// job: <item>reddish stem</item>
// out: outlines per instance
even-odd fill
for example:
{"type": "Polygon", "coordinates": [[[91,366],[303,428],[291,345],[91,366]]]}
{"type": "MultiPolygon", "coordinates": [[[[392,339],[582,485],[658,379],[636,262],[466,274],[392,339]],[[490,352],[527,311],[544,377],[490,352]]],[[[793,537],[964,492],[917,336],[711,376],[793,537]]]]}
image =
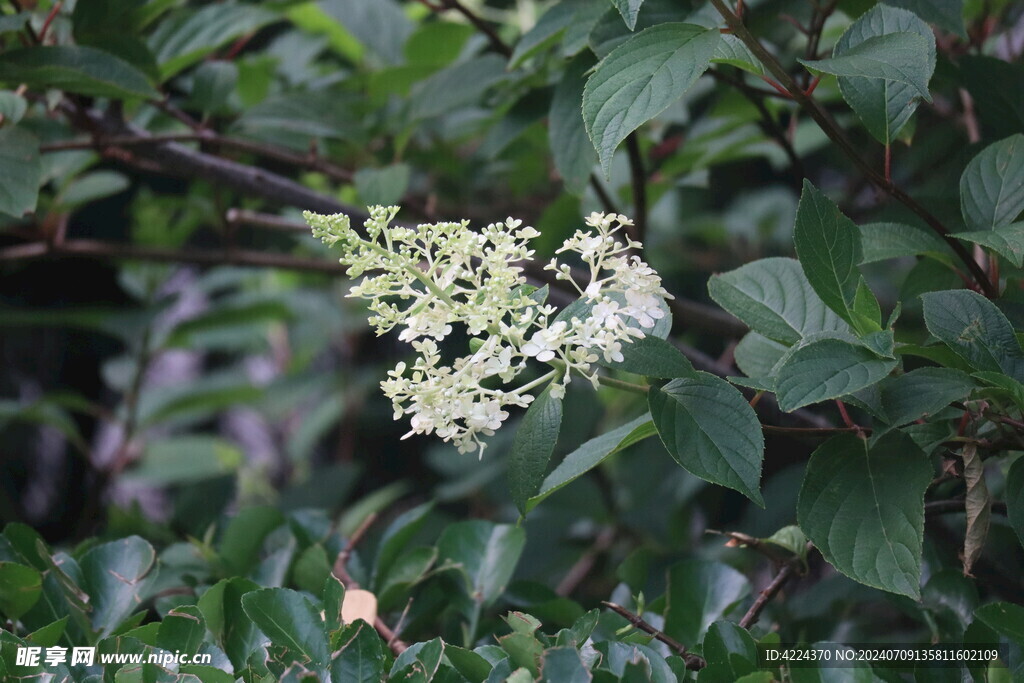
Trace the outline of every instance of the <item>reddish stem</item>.
{"type": "Polygon", "coordinates": [[[46,18],[38,36],[39,43],[42,44],[45,39],[48,30],[52,22],[62,7],[62,1],[58,1],[54,5],[46,18]]]}
{"type": "Polygon", "coordinates": [[[887,143],[885,146],[884,159],[884,177],[887,182],[891,182],[891,144],[887,143]]]}
{"type": "Polygon", "coordinates": [[[815,76],[804,92],[805,95],[810,96],[814,92],[821,80],[821,76],[815,76]]]}

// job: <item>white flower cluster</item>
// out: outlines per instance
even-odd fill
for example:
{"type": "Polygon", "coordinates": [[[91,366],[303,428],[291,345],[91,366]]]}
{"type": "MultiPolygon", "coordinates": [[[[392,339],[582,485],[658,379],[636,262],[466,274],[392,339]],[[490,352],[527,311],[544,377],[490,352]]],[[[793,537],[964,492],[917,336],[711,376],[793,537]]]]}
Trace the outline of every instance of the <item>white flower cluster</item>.
{"type": "Polygon", "coordinates": [[[304,213],[316,236],[329,244],[341,243],[344,253],[340,260],[352,278],[367,274],[349,295],[370,300],[371,323],[380,335],[401,325],[400,339],[410,342],[419,355],[411,368],[400,362],[381,386],[394,405],[396,419],[410,413],[412,430],[406,435],[433,433],[456,444],[461,452],[485,449],[480,435],[490,436],[508,418],[507,405],[526,406],[534,399],[529,392],[550,381],[552,395],[562,397],[573,373],[585,375],[596,385],[598,376],[591,366],[601,358],[608,362],[621,361],[623,344],[631,343],[665,315],[662,298],[670,298],[655,271],[628,250],[642,246],[633,240],[618,241],[615,234],[632,222],[622,215],[594,213],[585,221],[590,230],[578,230],[557,252],[576,252],[589,270],[589,280],[581,287],[570,266],[555,259],[546,267],[577,288],[582,298],[559,313],[535,295],[517,263],[532,259],[534,253],[527,244],[540,233],[511,218],[474,232],[467,222],[424,224],[413,228],[391,225],[399,207],[370,207],[370,218],[364,222],[365,237],[352,228],[348,216],[304,213]],[[474,352],[445,366],[437,343],[453,331],[453,324],[461,324],[474,339],[474,352]],[[551,365],[553,369],[536,380],[509,388],[531,358],[551,365]]]}

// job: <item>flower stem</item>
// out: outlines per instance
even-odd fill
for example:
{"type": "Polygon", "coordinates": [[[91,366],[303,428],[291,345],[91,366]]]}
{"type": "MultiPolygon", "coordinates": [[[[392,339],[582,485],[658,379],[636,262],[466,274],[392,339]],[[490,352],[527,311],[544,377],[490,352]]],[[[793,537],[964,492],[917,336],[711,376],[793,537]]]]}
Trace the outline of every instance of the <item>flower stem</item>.
{"type": "Polygon", "coordinates": [[[598,382],[602,385],[633,393],[642,394],[648,394],[650,387],[647,385],[642,385],[624,381],[605,376],[598,376],[598,382]]]}

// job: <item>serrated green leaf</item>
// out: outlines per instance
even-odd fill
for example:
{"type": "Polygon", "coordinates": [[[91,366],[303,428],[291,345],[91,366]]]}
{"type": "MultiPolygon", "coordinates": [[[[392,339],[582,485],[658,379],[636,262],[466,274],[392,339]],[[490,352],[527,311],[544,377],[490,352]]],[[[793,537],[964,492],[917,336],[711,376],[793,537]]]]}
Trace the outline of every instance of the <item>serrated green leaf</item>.
{"type": "Polygon", "coordinates": [[[621,15],[623,20],[630,31],[634,30],[639,12],[644,0],[612,0],[614,5],[621,15]]]}
{"type": "Polygon", "coordinates": [[[788,413],[801,407],[853,393],[880,381],[896,367],[898,361],[881,357],[864,346],[837,339],[821,339],[799,348],[789,355],[778,369],[775,387],[780,408],[788,413]]]}
{"type": "Polygon", "coordinates": [[[989,230],[958,233],[954,234],[955,238],[988,247],[1002,256],[1019,268],[1024,266],[1024,221],[989,230]]]}
{"type": "MultiPolygon", "coordinates": [[[[840,76],[838,82],[844,98],[859,116],[870,133],[883,144],[892,144],[916,109],[920,93],[911,85],[888,79],[840,76]]],[[[924,40],[927,53],[927,72],[923,82],[927,83],[935,69],[935,40],[931,28],[912,12],[879,4],[867,12],[851,25],[836,44],[834,55],[838,57],[844,55],[871,38],[903,32],[919,35],[924,40]]]]}
{"type": "Polygon", "coordinates": [[[36,89],[53,88],[84,95],[114,98],[156,98],[160,96],[143,73],[125,61],[107,52],[93,47],[64,45],[60,46],[36,46],[11,50],[0,55],[0,80],[25,84],[36,89]]]}
{"type": "Polygon", "coordinates": [[[590,672],[584,664],[579,651],[574,647],[556,647],[545,650],[542,659],[540,683],[590,683],[592,676],[590,672]]]}
{"type": "Polygon", "coordinates": [[[793,259],[776,257],[759,260],[724,274],[711,276],[708,283],[708,291],[713,300],[764,337],[787,344],[792,344],[813,333],[833,330],[848,331],[849,327],[837,314],[828,308],[812,287],[799,262],[793,259]]]}
{"type": "Polygon", "coordinates": [[[694,376],[673,380],[661,388],[651,387],[648,397],[652,418],[662,441],[671,455],[684,469],[705,480],[735,489],[763,507],[763,500],[759,490],[764,443],[760,425],[756,415],[743,395],[724,380],[704,372],[697,372],[694,376]]]}
{"type": "Polygon", "coordinates": [[[724,34],[719,42],[711,59],[712,63],[726,64],[759,76],[766,74],[762,64],[741,39],[733,35],[724,34]]]}
{"type": "Polygon", "coordinates": [[[967,35],[964,24],[963,12],[964,0],[887,0],[887,4],[912,11],[925,21],[934,24],[938,27],[966,39],[967,35]]]}
{"type": "Polygon", "coordinates": [[[932,465],[910,439],[897,430],[884,435],[869,448],[867,441],[850,434],[839,435],[822,444],[811,456],[799,496],[797,514],[800,527],[831,564],[842,573],[863,584],[916,599],[920,596],[920,582],[924,521],[924,494],[932,479],[932,465]]]}
{"type": "Polygon", "coordinates": [[[750,378],[761,377],[768,377],[778,363],[788,350],[787,346],[767,338],[756,332],[750,332],[740,340],[733,352],[735,364],[740,370],[750,378]]]}
{"type": "Polygon", "coordinates": [[[965,289],[925,293],[922,297],[926,326],[931,333],[977,370],[990,371],[1000,371],[1018,379],[1024,375],[1024,354],[1011,326],[1003,313],[992,303],[979,294],[965,289]]]}
{"type": "Polygon", "coordinates": [[[250,655],[267,639],[242,608],[241,599],[246,593],[260,589],[259,585],[252,581],[241,577],[235,577],[230,579],[224,579],[208,589],[201,595],[197,603],[211,633],[237,670],[242,670],[250,655]]]}
{"type": "Polygon", "coordinates": [[[110,635],[137,607],[140,602],[145,580],[155,565],[156,555],[152,546],[145,540],[137,536],[130,537],[95,546],[83,555],[80,561],[83,583],[82,588],[89,594],[90,618],[93,628],[103,636],[110,635]]]}
{"type": "Polygon", "coordinates": [[[383,586],[383,582],[395,562],[422,527],[434,506],[433,502],[427,502],[404,512],[392,521],[385,531],[379,543],[376,559],[374,563],[374,589],[379,591],[383,586]]]}
{"type": "Polygon", "coordinates": [[[615,149],[630,133],[665,109],[685,92],[707,68],[719,40],[719,31],[685,23],[668,23],[654,26],[637,34],[615,49],[599,63],[584,88],[583,114],[589,136],[597,152],[606,176],[610,173],[611,162],[615,149]]]}
{"type": "Polygon", "coordinates": [[[284,522],[284,517],[279,510],[269,507],[254,506],[242,509],[227,524],[218,547],[218,552],[222,560],[231,572],[238,575],[245,575],[250,572],[258,557],[259,551],[267,535],[284,522]]]}
{"type": "Polygon", "coordinates": [[[585,75],[595,64],[593,57],[589,53],[580,55],[568,64],[560,81],[555,87],[549,114],[548,138],[554,164],[565,184],[567,190],[574,194],[580,194],[586,185],[597,158],[596,152],[587,134],[580,107],[586,80],[585,75]]]}
{"type": "Polygon", "coordinates": [[[859,320],[853,309],[856,295],[862,279],[858,267],[862,259],[862,249],[860,232],[852,221],[840,212],[838,206],[805,179],[797,212],[794,237],[797,254],[808,281],[827,306],[857,329],[859,320]]]}
{"type": "Polygon", "coordinates": [[[750,592],[750,583],[740,572],[722,563],[702,560],[687,560],[674,565],[668,569],[668,584],[666,593],[665,632],[680,643],[699,643],[710,625],[721,618],[750,592]]]}
{"type": "Polygon", "coordinates": [[[341,635],[339,652],[334,658],[331,667],[332,681],[381,681],[386,673],[386,661],[382,641],[372,626],[364,621],[360,620],[346,626],[341,635]]]}
{"type": "Polygon", "coordinates": [[[277,15],[253,5],[228,2],[210,5],[194,10],[184,9],[161,21],[148,39],[148,45],[158,63],[162,81],[166,80],[199,61],[222,46],[241,36],[255,31],[276,19],[277,15]]]}
{"type": "Polygon", "coordinates": [[[970,161],[962,174],[960,182],[961,204],[965,222],[972,231],[993,230],[1013,223],[1024,208],[1024,134],[1017,134],[994,143],[985,148],[970,161]]]}
{"type": "Polygon", "coordinates": [[[11,562],[0,562],[0,611],[10,622],[15,622],[32,607],[39,598],[42,592],[42,577],[37,569],[22,564],[11,562]]]}
{"type": "Polygon", "coordinates": [[[285,588],[266,588],[245,593],[240,601],[246,613],[274,645],[284,646],[292,653],[298,653],[311,665],[322,668],[329,664],[331,654],[320,615],[309,600],[296,591],[285,588]]]}
{"type": "Polygon", "coordinates": [[[540,489],[561,428],[562,414],[562,400],[551,395],[551,384],[530,405],[516,433],[512,444],[508,467],[508,477],[511,496],[513,501],[520,513],[525,515],[529,501],[540,489]]]}
{"type": "Polygon", "coordinates": [[[449,563],[458,567],[466,582],[466,592],[484,606],[490,605],[501,595],[513,573],[525,543],[525,533],[523,529],[509,525],[499,525],[481,520],[473,520],[453,524],[447,527],[438,541],[439,561],[449,563]]]}
{"type": "Polygon", "coordinates": [[[757,645],[749,632],[731,621],[719,620],[710,625],[702,643],[702,654],[708,665],[701,673],[701,679],[706,678],[710,681],[736,681],[755,670],[757,660],[757,645]]]}
{"type": "Polygon", "coordinates": [[[1024,546],[1024,457],[1018,457],[1010,467],[1006,478],[1005,493],[1008,517],[1020,543],[1024,546]]]}
{"type": "Polygon", "coordinates": [[[205,639],[206,631],[205,621],[199,608],[194,605],[184,605],[172,609],[167,613],[159,624],[156,640],[156,646],[171,652],[176,651],[194,653],[200,652],[201,647],[205,639]]]}
{"type": "Polygon", "coordinates": [[[918,369],[893,377],[888,377],[879,384],[881,405],[888,423],[894,426],[899,426],[933,414],[943,409],[953,401],[962,400],[967,397],[976,385],[967,374],[955,369],[927,367],[918,369]]]}
{"type": "Polygon", "coordinates": [[[567,28],[580,19],[580,12],[585,10],[584,5],[592,6],[598,4],[585,0],[570,0],[553,4],[517,42],[509,59],[509,68],[517,68],[524,61],[546,47],[553,45],[558,38],[564,33],[567,28]]]}
{"type": "Polygon", "coordinates": [[[603,358],[597,362],[603,366],[649,377],[669,379],[692,375],[694,371],[692,364],[674,345],[663,339],[649,335],[638,339],[633,339],[631,343],[623,344],[621,352],[623,356],[623,361],[605,362],[603,358]]]}
{"type": "Polygon", "coordinates": [[[822,60],[797,60],[812,71],[827,73],[838,76],[880,79],[906,84],[915,90],[918,95],[930,103],[931,97],[927,86],[934,66],[929,64],[928,41],[917,33],[898,32],[870,37],[847,50],[841,55],[822,60]]]}
{"type": "Polygon", "coordinates": [[[600,464],[610,456],[644,439],[654,435],[656,431],[649,415],[645,414],[622,426],[605,433],[588,441],[566,456],[560,464],[544,479],[539,493],[530,499],[527,505],[527,512],[546,498],[600,464]]]}
{"type": "Polygon", "coordinates": [[[39,141],[30,133],[13,125],[0,130],[0,212],[16,218],[35,210],[38,198],[38,190],[42,174],[42,168],[39,153],[39,141]]]}
{"type": "Polygon", "coordinates": [[[873,223],[859,226],[862,238],[863,253],[861,263],[870,263],[888,259],[925,254],[946,254],[949,250],[944,241],[933,233],[912,226],[896,223],[873,223]]]}
{"type": "MultiPolygon", "coordinates": [[[[684,22],[692,12],[691,3],[686,0],[645,0],[638,13],[635,26],[631,29],[625,26],[621,15],[616,8],[610,7],[592,24],[587,41],[597,58],[604,58],[617,47],[639,32],[656,25],[671,22],[684,22]]],[[[600,6],[602,2],[589,2],[594,6],[600,6]]]]}

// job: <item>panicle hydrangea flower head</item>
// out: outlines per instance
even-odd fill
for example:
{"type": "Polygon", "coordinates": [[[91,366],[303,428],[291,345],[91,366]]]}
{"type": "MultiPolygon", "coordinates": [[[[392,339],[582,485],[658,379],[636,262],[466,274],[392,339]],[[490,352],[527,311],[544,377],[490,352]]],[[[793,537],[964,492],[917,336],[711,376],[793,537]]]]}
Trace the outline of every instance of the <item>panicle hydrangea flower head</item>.
{"type": "Polygon", "coordinates": [[[585,267],[581,272],[555,258],[546,267],[577,290],[582,298],[561,313],[543,301],[543,292],[528,286],[521,264],[535,255],[528,243],[541,233],[511,217],[474,232],[467,221],[424,224],[413,227],[392,224],[399,207],[371,207],[362,234],[353,228],[347,215],[304,214],[315,235],[328,245],[342,245],[341,261],[351,278],[363,277],[347,296],[369,299],[370,321],[379,335],[400,327],[399,339],[410,343],[418,355],[412,366],[400,362],[380,385],[392,401],[396,419],[409,414],[411,429],[406,435],[432,433],[455,444],[461,452],[484,451],[482,436],[491,436],[509,416],[508,406],[527,407],[534,397],[530,392],[549,382],[552,395],[561,398],[574,373],[588,378],[597,387],[596,362],[622,362],[624,346],[645,335],[665,316],[663,300],[670,297],[656,272],[631,252],[643,245],[619,233],[632,222],[623,215],[594,213],[586,219],[587,230],[577,230],[555,253],[574,252],[585,267]],[[451,334],[458,324],[476,341],[475,351],[444,365],[438,344],[451,334]],[[514,385],[531,360],[550,364],[553,369],[538,379],[514,385]]]}

